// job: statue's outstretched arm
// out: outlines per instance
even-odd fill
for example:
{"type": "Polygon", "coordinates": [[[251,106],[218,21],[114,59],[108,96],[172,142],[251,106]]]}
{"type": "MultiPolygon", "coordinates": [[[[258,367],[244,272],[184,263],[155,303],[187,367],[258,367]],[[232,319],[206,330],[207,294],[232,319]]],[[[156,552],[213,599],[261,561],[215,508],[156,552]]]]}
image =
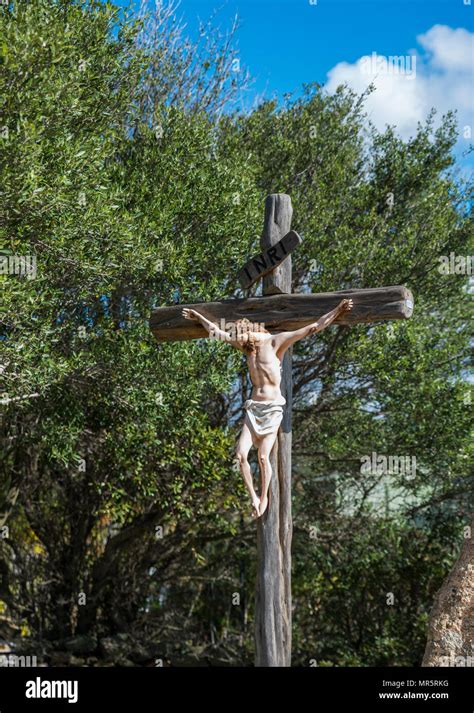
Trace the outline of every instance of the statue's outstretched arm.
{"type": "Polygon", "coordinates": [[[187,319],[199,322],[206,330],[211,338],[218,339],[230,343],[233,347],[238,345],[233,341],[228,333],[220,328],[213,322],[209,320],[203,315],[193,309],[185,308],[182,311],[182,315],[187,319]]]}
{"type": "Polygon", "coordinates": [[[291,346],[298,341],[313,334],[321,331],[331,324],[337,317],[353,308],[353,301],[350,299],[343,299],[337,307],[319,318],[313,323],[294,331],[282,332],[276,335],[275,340],[275,346],[277,353],[282,354],[291,346]]]}

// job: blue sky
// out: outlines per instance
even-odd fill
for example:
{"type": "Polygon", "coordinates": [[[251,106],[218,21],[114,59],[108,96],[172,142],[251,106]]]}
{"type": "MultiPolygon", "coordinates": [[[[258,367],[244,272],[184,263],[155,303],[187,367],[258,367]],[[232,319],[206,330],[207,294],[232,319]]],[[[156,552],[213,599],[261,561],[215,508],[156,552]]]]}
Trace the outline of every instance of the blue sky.
{"type": "Polygon", "coordinates": [[[209,0],[182,0],[179,14],[184,16],[192,35],[197,30],[198,18],[207,19],[215,8],[221,8],[216,17],[224,27],[229,26],[232,17],[237,13],[241,22],[238,38],[241,60],[255,78],[254,92],[269,94],[297,91],[304,82],[325,82],[327,72],[340,61],[354,62],[360,57],[375,51],[386,56],[404,54],[416,46],[416,37],[436,25],[446,25],[452,28],[460,27],[473,31],[474,5],[464,5],[463,0],[319,0],[312,6],[308,0],[209,0]]]}

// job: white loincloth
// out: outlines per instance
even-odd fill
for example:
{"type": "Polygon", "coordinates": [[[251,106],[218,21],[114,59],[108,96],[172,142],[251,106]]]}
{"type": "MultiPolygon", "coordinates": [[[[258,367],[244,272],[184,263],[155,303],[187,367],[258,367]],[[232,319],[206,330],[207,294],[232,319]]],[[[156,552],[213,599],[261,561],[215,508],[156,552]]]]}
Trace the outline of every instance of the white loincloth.
{"type": "Polygon", "coordinates": [[[256,436],[260,437],[277,431],[281,423],[283,416],[283,405],[287,402],[282,395],[273,401],[257,401],[250,399],[244,402],[244,408],[246,411],[246,421],[249,426],[256,436]]]}

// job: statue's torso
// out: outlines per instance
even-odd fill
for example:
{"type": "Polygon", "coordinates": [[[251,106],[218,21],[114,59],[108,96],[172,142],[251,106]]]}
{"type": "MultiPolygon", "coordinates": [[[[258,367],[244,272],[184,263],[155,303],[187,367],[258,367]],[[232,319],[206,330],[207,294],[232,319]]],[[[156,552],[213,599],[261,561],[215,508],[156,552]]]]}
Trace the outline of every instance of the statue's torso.
{"type": "Polygon", "coordinates": [[[262,342],[255,351],[247,355],[247,362],[253,387],[251,398],[255,400],[262,401],[273,400],[281,396],[280,386],[281,380],[281,363],[276,354],[272,335],[268,335],[262,342]]]}

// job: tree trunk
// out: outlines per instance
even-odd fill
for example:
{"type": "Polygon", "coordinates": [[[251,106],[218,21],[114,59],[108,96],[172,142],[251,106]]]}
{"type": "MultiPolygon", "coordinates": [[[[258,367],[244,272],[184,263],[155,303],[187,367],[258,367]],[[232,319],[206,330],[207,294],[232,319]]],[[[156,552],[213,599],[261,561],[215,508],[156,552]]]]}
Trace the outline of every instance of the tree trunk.
{"type": "MultiPolygon", "coordinates": [[[[291,508],[291,446],[292,380],[291,350],[287,350],[283,363],[281,390],[286,402],[283,420],[278,433],[278,437],[270,457],[272,476],[269,492],[269,505],[265,513],[257,522],[257,572],[255,610],[255,622],[256,666],[263,667],[291,666],[291,547],[292,531],[291,508]]],[[[290,197],[284,194],[273,194],[266,198],[264,229],[261,241],[263,251],[280,240],[282,236],[289,232],[291,225],[292,210],[290,197]]],[[[264,294],[291,293],[291,257],[289,257],[263,280],[264,294]]]]}
{"type": "Polygon", "coordinates": [[[471,525],[465,529],[465,536],[460,555],[454,567],[437,594],[430,616],[427,644],[423,660],[422,666],[474,666],[474,513],[471,517],[471,525]]]}

